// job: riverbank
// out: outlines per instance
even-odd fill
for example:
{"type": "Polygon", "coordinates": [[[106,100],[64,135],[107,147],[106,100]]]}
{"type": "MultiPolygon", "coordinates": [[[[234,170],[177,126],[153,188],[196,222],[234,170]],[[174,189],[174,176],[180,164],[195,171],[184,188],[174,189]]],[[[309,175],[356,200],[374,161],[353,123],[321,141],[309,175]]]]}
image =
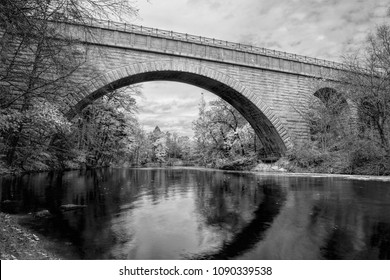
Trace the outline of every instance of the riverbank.
{"type": "Polygon", "coordinates": [[[73,259],[78,259],[78,256],[72,243],[57,239],[40,232],[39,227],[45,217],[34,217],[29,214],[25,215],[0,213],[0,260],[50,260],[73,259]]]}
{"type": "Polygon", "coordinates": [[[0,260],[27,260],[31,259],[36,260],[56,260],[61,259],[61,256],[52,249],[57,246],[54,242],[39,234],[34,232],[19,224],[19,220],[23,216],[5,214],[0,212],[0,260]]]}
{"type": "MultiPolygon", "coordinates": [[[[312,167],[303,168],[297,165],[296,161],[290,161],[286,158],[282,158],[274,163],[267,164],[263,163],[258,164],[253,168],[249,171],[258,172],[283,173],[283,175],[292,176],[303,177],[301,176],[310,177],[333,177],[350,179],[365,180],[371,180],[390,181],[390,175],[378,175],[371,172],[367,173],[363,172],[346,172],[346,170],[338,169],[337,167],[327,166],[327,168],[310,168],[312,167]]],[[[388,174],[388,172],[384,174],[388,174]]]]}
{"type": "Polygon", "coordinates": [[[205,167],[197,166],[174,166],[172,167],[131,167],[138,169],[138,168],[145,169],[164,169],[168,168],[177,169],[189,169],[211,171],[209,170],[221,171],[231,173],[248,173],[261,175],[276,176],[296,177],[327,178],[340,178],[354,180],[373,181],[377,181],[390,182],[390,176],[361,175],[342,174],[326,173],[315,173],[295,172],[297,173],[287,171],[281,168],[267,168],[267,170],[260,170],[255,168],[250,170],[225,170],[214,168],[205,167]]]}
{"type": "MultiPolygon", "coordinates": [[[[358,172],[344,169],[337,165],[333,166],[329,164],[325,166],[308,165],[304,167],[296,160],[292,160],[287,157],[283,157],[276,161],[271,163],[265,163],[256,159],[255,157],[243,157],[233,160],[218,160],[212,164],[208,164],[205,166],[199,166],[194,162],[184,162],[181,160],[171,160],[167,162],[155,163],[148,163],[140,166],[120,165],[110,167],[117,168],[155,168],[188,167],[212,169],[227,171],[243,171],[256,172],[279,173],[287,174],[290,176],[308,176],[333,177],[353,178],[363,180],[382,180],[387,181],[390,176],[388,174],[390,170],[384,173],[385,175],[379,175],[378,172],[358,172]]],[[[68,166],[62,169],[50,168],[25,170],[8,168],[4,163],[0,161],[0,176],[11,175],[19,175],[33,173],[58,171],[59,172],[75,170],[86,170],[85,166],[77,165],[68,166]]],[[[106,168],[104,167],[96,167],[92,169],[106,168]]],[[[366,169],[360,169],[360,171],[364,171],[366,169]]]]}
{"type": "MultiPolygon", "coordinates": [[[[286,172],[281,174],[284,176],[293,177],[310,177],[315,178],[313,177],[324,178],[339,178],[355,180],[373,181],[377,181],[390,182],[390,176],[384,176],[364,175],[356,175],[342,174],[322,173],[296,173],[286,172]]],[[[270,174],[278,174],[275,172],[273,173],[267,173],[270,174]]],[[[258,172],[258,171],[255,173],[266,173],[264,172],[258,172]]]]}

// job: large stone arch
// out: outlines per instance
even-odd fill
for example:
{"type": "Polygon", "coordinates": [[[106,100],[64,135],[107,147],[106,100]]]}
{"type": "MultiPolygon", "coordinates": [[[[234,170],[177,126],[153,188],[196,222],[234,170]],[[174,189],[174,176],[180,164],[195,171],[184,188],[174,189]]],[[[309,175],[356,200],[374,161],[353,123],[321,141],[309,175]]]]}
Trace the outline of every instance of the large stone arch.
{"type": "Polygon", "coordinates": [[[90,81],[81,87],[73,99],[68,101],[70,109],[65,114],[68,119],[75,117],[82,109],[107,93],[113,90],[126,86],[143,82],[159,80],[181,82],[197,86],[205,89],[217,95],[235,107],[246,119],[251,124],[263,145],[267,155],[272,156],[280,156],[293,147],[293,145],[288,132],[281,121],[272,109],[263,102],[260,96],[257,95],[238,81],[226,74],[208,67],[204,66],[201,62],[196,64],[174,59],[168,60],[136,63],[117,69],[112,70],[90,81]]]}

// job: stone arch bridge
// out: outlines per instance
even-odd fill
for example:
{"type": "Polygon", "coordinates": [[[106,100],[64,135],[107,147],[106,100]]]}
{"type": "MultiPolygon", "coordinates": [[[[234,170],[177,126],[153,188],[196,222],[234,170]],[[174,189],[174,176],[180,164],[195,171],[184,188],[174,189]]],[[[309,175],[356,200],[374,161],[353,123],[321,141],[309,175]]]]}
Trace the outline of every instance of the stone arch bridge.
{"type": "Polygon", "coordinates": [[[263,145],[267,156],[281,156],[298,142],[308,137],[308,128],[306,122],[299,113],[308,97],[321,88],[316,88],[317,80],[327,80],[331,82],[343,66],[338,63],[246,45],[186,34],[133,25],[101,21],[95,21],[87,27],[89,32],[85,32],[85,26],[63,23],[59,24],[65,33],[80,40],[87,49],[86,62],[76,74],[75,79],[84,84],[65,100],[64,112],[70,120],[86,106],[108,92],[122,87],[138,83],[157,80],[183,82],[205,89],[217,95],[235,107],[251,124],[263,145]]]}

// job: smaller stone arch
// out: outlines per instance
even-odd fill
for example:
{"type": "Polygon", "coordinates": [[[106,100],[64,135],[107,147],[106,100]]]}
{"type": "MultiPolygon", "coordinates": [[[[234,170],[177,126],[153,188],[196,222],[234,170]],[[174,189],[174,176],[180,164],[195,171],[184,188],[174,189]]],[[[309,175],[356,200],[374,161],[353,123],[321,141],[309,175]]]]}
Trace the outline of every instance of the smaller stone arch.
{"type": "Polygon", "coordinates": [[[117,69],[112,70],[94,79],[82,86],[73,99],[69,101],[69,109],[65,114],[68,119],[72,119],[76,115],[84,108],[98,98],[116,89],[138,83],[150,81],[172,81],[185,83],[197,86],[212,92],[226,101],[234,107],[244,116],[254,129],[265,149],[266,154],[280,156],[293,147],[293,145],[287,130],[282,122],[274,111],[257,95],[238,81],[226,74],[205,66],[200,63],[190,63],[177,59],[168,60],[136,63],[117,69]]]}
{"type": "Polygon", "coordinates": [[[335,136],[339,137],[343,132],[352,133],[356,133],[357,129],[357,119],[356,108],[352,102],[348,99],[347,99],[343,93],[337,90],[337,85],[332,86],[326,85],[327,86],[320,87],[314,92],[313,96],[319,100],[316,101],[324,104],[326,108],[325,112],[321,109],[317,108],[325,114],[327,119],[329,117],[333,124],[337,125],[337,129],[334,130],[335,136]]]}
{"type": "Polygon", "coordinates": [[[348,102],[341,93],[334,88],[330,87],[323,87],[319,89],[314,93],[314,96],[318,98],[327,106],[336,106],[343,109],[349,106],[348,102]]]}
{"type": "Polygon", "coordinates": [[[336,85],[332,86],[333,85],[320,87],[314,92],[314,96],[320,100],[328,107],[333,107],[336,112],[340,113],[344,113],[348,115],[351,119],[352,123],[356,124],[358,116],[358,112],[356,104],[346,97],[344,93],[336,89],[336,85]]]}

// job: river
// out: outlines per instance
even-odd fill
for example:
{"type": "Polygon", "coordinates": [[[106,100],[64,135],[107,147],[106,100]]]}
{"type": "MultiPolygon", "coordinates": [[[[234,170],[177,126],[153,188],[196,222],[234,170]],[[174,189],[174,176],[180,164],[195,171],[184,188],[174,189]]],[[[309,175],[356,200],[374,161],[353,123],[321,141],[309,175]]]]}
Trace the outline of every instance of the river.
{"type": "Polygon", "coordinates": [[[107,168],[97,170],[42,173],[0,178],[1,211],[17,213],[35,213],[44,210],[48,217],[33,217],[41,221],[39,230],[50,236],[54,236],[75,248],[77,259],[316,259],[390,259],[390,182],[366,181],[332,177],[307,177],[222,171],[190,168],[128,169],[107,168]],[[63,205],[84,205],[70,210],[63,205]]]}

